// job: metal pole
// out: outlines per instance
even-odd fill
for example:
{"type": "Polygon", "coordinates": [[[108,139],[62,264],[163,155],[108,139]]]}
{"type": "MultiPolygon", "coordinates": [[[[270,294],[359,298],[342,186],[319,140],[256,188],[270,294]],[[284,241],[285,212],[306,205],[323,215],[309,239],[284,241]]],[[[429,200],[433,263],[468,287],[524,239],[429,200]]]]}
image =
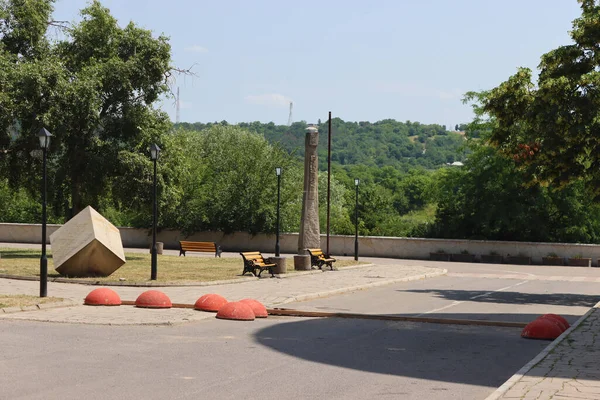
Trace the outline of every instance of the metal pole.
{"type": "Polygon", "coordinates": [[[280,230],[280,188],[281,176],[280,174],[276,177],[278,178],[277,189],[277,214],[276,235],[275,256],[280,258],[280,240],[279,236],[280,230]]]}
{"type": "Polygon", "coordinates": [[[47,221],[46,208],[47,170],[46,164],[47,162],[47,149],[45,146],[43,149],[43,168],[42,191],[42,253],[40,261],[40,297],[47,297],[47,272],[48,270],[47,266],[46,243],[46,219],[47,221]]]}
{"type": "Polygon", "coordinates": [[[332,126],[331,111],[329,112],[328,129],[328,165],[327,188],[327,223],[326,232],[327,230],[326,239],[326,253],[328,257],[330,254],[330,199],[331,195],[330,191],[331,175],[331,148],[332,126]]]}
{"type": "Polygon", "coordinates": [[[356,195],[355,216],[355,251],[354,258],[357,262],[358,260],[358,246],[359,248],[358,241],[358,194],[359,192],[358,185],[356,185],[356,195]]]}
{"type": "Polygon", "coordinates": [[[153,216],[153,237],[152,241],[151,262],[151,280],[157,280],[157,257],[156,236],[157,214],[157,161],[155,158],[154,163],[154,169],[153,188],[154,193],[153,216]]]}

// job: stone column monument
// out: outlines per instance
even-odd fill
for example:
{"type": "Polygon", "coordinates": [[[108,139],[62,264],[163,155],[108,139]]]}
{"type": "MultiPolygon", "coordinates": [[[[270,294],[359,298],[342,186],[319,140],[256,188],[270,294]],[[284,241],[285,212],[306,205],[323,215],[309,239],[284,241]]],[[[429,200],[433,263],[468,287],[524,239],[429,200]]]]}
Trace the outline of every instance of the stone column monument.
{"type": "Polygon", "coordinates": [[[304,185],[300,230],[298,244],[298,256],[294,256],[294,261],[295,269],[305,270],[310,269],[310,256],[305,249],[310,248],[320,248],[320,234],[318,204],[318,158],[317,149],[319,136],[317,128],[311,124],[307,129],[305,139],[304,185]]]}

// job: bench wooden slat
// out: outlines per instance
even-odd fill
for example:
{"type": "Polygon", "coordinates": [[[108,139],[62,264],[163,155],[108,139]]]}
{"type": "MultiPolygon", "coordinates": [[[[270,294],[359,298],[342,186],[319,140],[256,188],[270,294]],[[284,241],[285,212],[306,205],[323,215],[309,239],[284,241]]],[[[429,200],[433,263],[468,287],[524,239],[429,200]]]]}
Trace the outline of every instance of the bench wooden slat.
{"type": "Polygon", "coordinates": [[[244,267],[242,275],[245,275],[245,273],[249,272],[256,276],[260,277],[260,276],[264,270],[269,270],[273,278],[274,274],[273,269],[277,264],[268,262],[265,260],[260,252],[242,252],[239,254],[243,257],[244,263],[244,267]],[[259,271],[258,276],[256,273],[257,268],[259,271]]]}
{"type": "Polygon", "coordinates": [[[333,269],[333,263],[337,259],[326,256],[321,249],[306,249],[309,253],[311,257],[311,266],[315,266],[321,269],[323,265],[328,265],[332,271],[333,269]]]}
{"type": "Polygon", "coordinates": [[[184,241],[180,241],[180,256],[183,255],[185,256],[186,251],[199,252],[215,252],[215,257],[219,256],[220,258],[222,252],[220,248],[216,243],[212,242],[204,242],[184,241]]]}

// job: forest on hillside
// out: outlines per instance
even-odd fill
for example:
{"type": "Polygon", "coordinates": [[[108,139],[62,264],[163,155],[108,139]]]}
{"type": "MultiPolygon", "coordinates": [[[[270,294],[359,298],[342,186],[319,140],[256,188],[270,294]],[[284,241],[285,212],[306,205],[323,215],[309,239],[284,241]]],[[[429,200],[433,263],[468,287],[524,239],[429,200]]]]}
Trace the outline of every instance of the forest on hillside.
{"type": "MultiPolygon", "coordinates": [[[[457,161],[463,161],[468,153],[463,134],[449,131],[443,126],[435,124],[428,125],[409,121],[401,122],[390,119],[373,122],[364,121],[358,122],[344,121],[339,118],[332,118],[332,162],[342,166],[361,165],[371,167],[379,167],[390,166],[404,170],[416,167],[432,169],[457,161]]],[[[234,126],[263,135],[270,143],[279,145],[288,152],[302,158],[304,150],[304,141],[307,122],[296,122],[289,126],[258,122],[240,123],[234,126]]],[[[326,160],[328,144],[328,121],[320,121],[317,125],[320,134],[318,151],[321,160],[326,160]]],[[[215,125],[229,125],[226,121],[211,123],[181,123],[174,126],[190,130],[201,131],[215,125]]],[[[324,168],[322,162],[319,167],[324,168]]]]}

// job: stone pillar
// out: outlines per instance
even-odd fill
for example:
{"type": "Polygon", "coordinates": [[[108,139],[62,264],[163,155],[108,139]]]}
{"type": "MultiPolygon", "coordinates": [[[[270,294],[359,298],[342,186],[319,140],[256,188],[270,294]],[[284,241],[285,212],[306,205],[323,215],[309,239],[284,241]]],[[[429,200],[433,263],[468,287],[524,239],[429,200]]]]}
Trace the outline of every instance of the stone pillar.
{"type": "Polygon", "coordinates": [[[301,221],[298,245],[298,255],[304,255],[308,254],[304,249],[311,248],[320,248],[320,234],[318,204],[318,159],[317,148],[319,136],[317,128],[310,123],[306,131],[305,142],[304,175],[304,182],[301,221]]]}

